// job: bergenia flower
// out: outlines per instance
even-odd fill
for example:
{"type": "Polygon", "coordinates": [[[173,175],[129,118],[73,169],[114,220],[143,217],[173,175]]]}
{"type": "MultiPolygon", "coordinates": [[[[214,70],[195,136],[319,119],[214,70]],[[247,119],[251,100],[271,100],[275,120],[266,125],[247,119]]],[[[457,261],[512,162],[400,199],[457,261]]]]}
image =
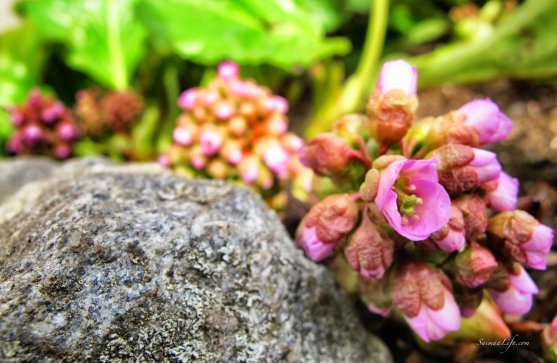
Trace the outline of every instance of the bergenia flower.
{"type": "Polygon", "coordinates": [[[505,211],[511,211],[516,209],[519,185],[518,180],[501,171],[498,179],[483,184],[482,188],[486,190],[490,206],[496,211],[500,212],[505,211]]]}
{"type": "Polygon", "coordinates": [[[488,290],[495,302],[503,312],[514,315],[519,315],[526,314],[531,308],[533,300],[533,295],[538,293],[539,289],[521,265],[515,263],[513,266],[513,271],[509,271],[500,266],[493,274],[488,284],[488,290]]]}
{"type": "MultiPolygon", "coordinates": [[[[439,184],[436,169],[437,160],[408,160],[404,158],[391,162],[381,171],[377,194],[375,202],[393,229],[404,237],[414,241],[424,240],[447,224],[451,214],[451,202],[449,196],[443,187],[439,184]]],[[[381,157],[373,165],[381,164],[381,157]]]]}
{"type": "Polygon", "coordinates": [[[476,188],[482,184],[499,178],[501,171],[501,166],[498,161],[495,153],[489,151],[458,144],[446,144],[434,150],[427,155],[426,159],[434,158],[438,160],[437,168],[440,183],[446,188],[448,192],[456,194],[466,192],[476,188]]]}
{"type": "Polygon", "coordinates": [[[500,213],[489,220],[489,225],[488,232],[495,247],[518,262],[523,263],[532,268],[542,270],[546,269],[546,260],[553,243],[553,230],[537,221],[537,220],[524,211],[517,210],[500,213]]]}
{"type": "Polygon", "coordinates": [[[356,159],[359,155],[344,139],[332,133],[324,133],[310,140],[302,150],[300,156],[302,163],[311,169],[320,176],[332,176],[345,173],[349,170],[348,165],[350,161],[356,159]]]}
{"type": "Polygon", "coordinates": [[[440,249],[446,252],[452,252],[460,250],[464,247],[466,240],[465,236],[464,221],[462,213],[457,207],[451,205],[451,215],[448,224],[438,231],[432,234],[430,238],[440,249]]]}
{"type": "Polygon", "coordinates": [[[303,247],[308,257],[314,261],[318,262],[328,257],[341,246],[347,237],[348,233],[352,231],[358,219],[358,205],[350,195],[344,194],[336,194],[328,197],[312,207],[300,226],[297,236],[297,242],[299,246],[303,247]]]}
{"type": "Polygon", "coordinates": [[[464,122],[464,126],[472,127],[477,133],[480,145],[498,142],[504,140],[512,130],[512,122],[505,114],[501,112],[496,104],[489,99],[475,100],[470,102],[459,108],[457,112],[465,116],[464,122]]]}
{"type": "Polygon", "coordinates": [[[450,283],[445,275],[440,270],[436,270],[424,263],[418,262],[411,262],[403,265],[395,272],[392,289],[392,298],[394,305],[402,314],[405,320],[419,337],[427,342],[443,338],[447,333],[458,330],[461,322],[459,308],[455,301],[450,283]]]}
{"type": "Polygon", "coordinates": [[[384,95],[393,90],[401,90],[409,98],[416,94],[417,86],[417,69],[404,60],[394,60],[392,61],[388,61],[383,64],[377,83],[377,89],[379,89],[382,95],[384,95]]]}
{"type": "Polygon", "coordinates": [[[464,231],[466,240],[470,241],[477,240],[479,236],[487,230],[488,224],[488,210],[484,198],[477,194],[465,194],[456,199],[453,200],[453,206],[457,208],[461,211],[464,222],[464,231]]]}
{"type": "Polygon", "coordinates": [[[486,248],[476,242],[472,241],[466,248],[465,250],[457,254],[455,261],[457,280],[462,284],[470,288],[476,288],[483,284],[489,279],[490,275],[494,272],[498,265],[492,253],[486,248]]]}
{"type": "Polygon", "coordinates": [[[381,233],[381,231],[370,219],[366,211],[364,212],[361,223],[350,238],[346,248],[344,250],[344,254],[348,263],[352,269],[359,272],[361,276],[366,278],[381,279],[392,263],[395,244],[393,240],[385,233],[381,233]]]}

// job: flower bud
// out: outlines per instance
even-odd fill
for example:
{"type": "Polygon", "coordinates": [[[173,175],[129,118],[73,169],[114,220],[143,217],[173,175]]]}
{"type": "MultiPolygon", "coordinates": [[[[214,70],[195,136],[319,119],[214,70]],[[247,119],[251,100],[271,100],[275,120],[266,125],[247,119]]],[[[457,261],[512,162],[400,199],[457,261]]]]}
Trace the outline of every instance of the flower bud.
{"type": "Polygon", "coordinates": [[[470,288],[475,288],[485,283],[498,265],[495,258],[489,250],[476,242],[472,241],[466,248],[465,250],[457,254],[455,261],[457,280],[460,283],[470,288]]]}
{"type": "Polygon", "coordinates": [[[65,110],[64,106],[61,102],[56,102],[51,106],[41,111],[41,117],[44,123],[51,123],[62,116],[65,110]]]}
{"type": "Polygon", "coordinates": [[[482,188],[486,190],[489,203],[491,208],[498,212],[515,210],[516,208],[518,192],[518,180],[509,176],[508,174],[501,172],[498,179],[483,184],[482,188]]]}
{"type": "Polygon", "coordinates": [[[178,106],[185,110],[193,110],[195,106],[197,100],[198,94],[198,89],[196,88],[192,88],[183,92],[178,99],[178,106]]]}
{"type": "Polygon", "coordinates": [[[466,241],[464,227],[464,219],[461,211],[456,206],[451,206],[451,215],[448,224],[438,231],[432,234],[430,237],[437,247],[446,252],[452,252],[460,250],[464,247],[466,241]]]}
{"type": "Polygon", "coordinates": [[[415,96],[417,88],[417,72],[416,67],[412,66],[405,60],[394,60],[385,62],[382,67],[377,84],[377,88],[381,91],[382,96],[393,90],[401,90],[408,98],[415,96]]]}
{"type": "Polygon", "coordinates": [[[260,162],[256,156],[251,155],[246,157],[240,162],[239,167],[240,173],[243,180],[246,184],[250,185],[254,183],[257,179],[259,174],[260,168],[260,162]]]}
{"type": "Polygon", "coordinates": [[[557,362],[557,315],[550,324],[546,324],[542,332],[541,337],[541,341],[544,354],[545,361],[548,362],[553,363],[557,362]]]}
{"type": "Polygon", "coordinates": [[[290,160],[289,154],[285,151],[283,147],[277,144],[272,144],[265,150],[264,154],[263,159],[265,163],[269,168],[273,172],[280,176],[284,176],[287,170],[288,164],[290,160]]]}
{"type": "Polygon", "coordinates": [[[463,124],[464,126],[473,128],[476,133],[477,133],[480,145],[498,142],[504,140],[512,130],[512,122],[504,113],[500,112],[498,106],[489,99],[483,100],[475,100],[470,102],[459,108],[457,112],[465,116],[463,124]]]}
{"type": "Polygon", "coordinates": [[[219,151],[221,147],[223,142],[223,138],[220,132],[215,129],[207,128],[201,132],[200,141],[201,149],[203,153],[207,156],[211,156],[215,154],[219,151]]]}
{"type": "Polygon", "coordinates": [[[486,150],[472,148],[464,145],[454,144],[447,144],[434,150],[427,155],[426,159],[434,158],[438,160],[437,168],[440,182],[449,193],[456,194],[466,192],[478,187],[483,183],[498,179],[501,171],[501,167],[494,153],[486,150]]]}
{"type": "Polygon", "coordinates": [[[487,230],[488,221],[487,208],[484,199],[478,195],[472,194],[464,195],[453,201],[453,205],[459,209],[462,213],[464,224],[465,239],[470,241],[475,240],[483,233],[487,230]]]}
{"type": "Polygon", "coordinates": [[[336,195],[331,195],[312,207],[301,225],[298,235],[298,244],[303,246],[308,257],[317,262],[322,260],[333,254],[343,243],[350,232],[354,227],[358,219],[358,205],[348,194],[338,194],[336,195]]]}
{"type": "Polygon", "coordinates": [[[378,190],[379,186],[380,177],[380,173],[377,169],[373,168],[366,173],[364,182],[361,185],[359,190],[361,199],[367,202],[373,202],[377,195],[378,190]]]}
{"type": "Polygon", "coordinates": [[[227,120],[231,118],[234,114],[234,110],[233,105],[227,102],[220,102],[215,108],[215,113],[216,117],[220,120],[227,120]]]}
{"type": "Polygon", "coordinates": [[[358,288],[360,296],[370,312],[386,317],[389,316],[392,308],[391,291],[391,284],[389,278],[383,278],[379,279],[359,279],[358,288]]]}
{"type": "Polygon", "coordinates": [[[237,79],[239,75],[239,69],[238,65],[233,62],[229,61],[224,61],[219,64],[218,69],[218,75],[222,80],[229,81],[235,79],[237,79]]]}
{"type": "Polygon", "coordinates": [[[514,263],[512,272],[500,266],[495,270],[487,284],[488,290],[495,302],[503,312],[514,315],[522,315],[527,313],[531,308],[533,300],[533,294],[537,294],[539,291],[536,285],[521,265],[514,263]]]}
{"type": "Polygon", "coordinates": [[[61,139],[67,141],[71,141],[77,139],[79,135],[79,132],[74,124],[70,122],[61,122],[56,126],[56,130],[61,139]]]}
{"type": "Polygon", "coordinates": [[[368,217],[367,213],[364,213],[361,223],[349,240],[348,244],[344,251],[346,259],[352,269],[359,272],[362,277],[366,278],[381,279],[392,263],[395,244],[391,238],[385,233],[379,230],[368,217]]]}
{"type": "Polygon", "coordinates": [[[43,136],[43,132],[41,128],[36,125],[32,124],[30,125],[29,125],[23,129],[23,139],[30,144],[34,144],[40,140],[43,136]]]}
{"type": "Polygon", "coordinates": [[[395,306],[402,314],[409,325],[420,338],[427,342],[443,338],[449,332],[458,330],[460,326],[460,312],[454,298],[449,280],[440,270],[436,270],[424,263],[418,262],[409,262],[399,267],[394,275],[392,289],[392,299],[395,306]]]}
{"type": "Polygon", "coordinates": [[[488,231],[491,242],[496,249],[502,251],[503,255],[507,256],[534,269],[543,270],[546,268],[546,260],[553,243],[553,230],[550,228],[540,223],[534,218],[524,211],[517,210],[500,213],[489,220],[489,227],[488,231]]]}
{"type": "Polygon", "coordinates": [[[190,129],[185,127],[178,127],[174,129],[173,134],[173,139],[176,144],[184,146],[187,146],[191,144],[193,140],[193,135],[190,129]]]}
{"type": "Polygon", "coordinates": [[[234,165],[238,164],[243,158],[243,153],[242,148],[240,143],[230,140],[226,140],[220,152],[222,157],[230,163],[234,165]]]}
{"type": "Polygon", "coordinates": [[[355,152],[348,144],[345,140],[331,133],[324,133],[312,139],[301,152],[301,159],[304,165],[314,170],[314,172],[321,176],[330,176],[348,173],[348,164],[354,157],[355,152]]]}
{"type": "Polygon", "coordinates": [[[59,159],[64,159],[68,158],[71,154],[71,149],[69,145],[64,143],[63,143],[55,146],[55,151],[54,149],[55,156],[59,159]]]}

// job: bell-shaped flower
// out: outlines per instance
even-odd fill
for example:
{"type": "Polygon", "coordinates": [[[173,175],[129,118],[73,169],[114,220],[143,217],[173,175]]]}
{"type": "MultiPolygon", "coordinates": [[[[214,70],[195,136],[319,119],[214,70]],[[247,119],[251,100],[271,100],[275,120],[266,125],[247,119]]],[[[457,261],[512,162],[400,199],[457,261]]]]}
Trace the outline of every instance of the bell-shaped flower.
{"type": "Polygon", "coordinates": [[[440,249],[446,252],[452,252],[460,250],[464,247],[466,241],[464,227],[464,221],[462,213],[457,207],[451,205],[451,213],[449,221],[446,226],[431,235],[430,238],[440,249]]]}
{"type": "Polygon", "coordinates": [[[461,321],[459,308],[453,296],[450,282],[443,272],[421,262],[409,262],[399,267],[394,275],[392,286],[392,298],[394,306],[399,310],[406,321],[418,336],[426,342],[443,338],[448,333],[459,329],[461,321]]]}
{"type": "Polygon", "coordinates": [[[438,160],[437,168],[440,183],[446,188],[448,192],[454,194],[463,193],[474,189],[478,187],[482,184],[499,178],[501,171],[501,166],[498,161],[495,153],[489,151],[458,144],[446,144],[434,150],[427,155],[426,159],[434,158],[438,160]]]}
{"type": "Polygon", "coordinates": [[[384,233],[370,220],[366,208],[360,224],[351,237],[344,251],[345,256],[348,263],[352,269],[359,272],[361,276],[366,278],[381,279],[392,263],[395,244],[393,240],[385,233],[384,233]]]}
{"type": "Polygon", "coordinates": [[[498,142],[504,140],[512,130],[512,122],[505,114],[500,111],[498,106],[489,99],[482,99],[472,101],[459,108],[457,112],[465,116],[463,125],[473,128],[476,131],[480,145],[498,142]]]}
{"type": "Polygon", "coordinates": [[[472,241],[466,248],[465,250],[457,254],[455,258],[456,275],[458,282],[470,288],[476,288],[483,284],[489,279],[490,275],[494,272],[498,265],[492,253],[486,248],[476,242],[472,241]]]}
{"type": "Polygon", "coordinates": [[[297,244],[304,248],[307,256],[314,261],[318,262],[332,255],[344,242],[347,236],[353,229],[358,219],[359,212],[358,207],[352,196],[345,194],[339,194],[335,195],[331,195],[312,207],[304,219],[298,230],[297,237],[297,244]]]}
{"type": "Polygon", "coordinates": [[[493,274],[488,283],[488,290],[495,302],[504,313],[515,315],[522,315],[527,313],[531,308],[533,301],[533,295],[538,293],[539,289],[531,278],[520,264],[515,263],[511,271],[506,270],[504,267],[499,267],[493,274]]]}
{"type": "Polygon", "coordinates": [[[515,210],[516,208],[519,184],[518,180],[509,176],[508,174],[501,172],[498,179],[483,184],[482,188],[486,190],[489,203],[491,208],[498,212],[515,210]]]}
{"type": "Polygon", "coordinates": [[[503,254],[511,257],[515,260],[528,266],[535,269],[542,270],[546,269],[546,260],[553,243],[553,230],[537,221],[537,220],[524,211],[516,210],[501,213],[493,217],[489,221],[489,226],[488,231],[491,241],[495,247],[501,250],[503,254]]]}
{"type": "Polygon", "coordinates": [[[418,241],[426,239],[433,233],[439,230],[449,222],[451,211],[451,202],[449,196],[443,187],[439,184],[436,169],[436,160],[408,160],[403,158],[390,162],[383,168],[384,160],[390,157],[386,156],[378,159],[374,162],[374,167],[379,169],[380,173],[379,183],[375,202],[393,229],[401,235],[413,241],[418,241]]]}

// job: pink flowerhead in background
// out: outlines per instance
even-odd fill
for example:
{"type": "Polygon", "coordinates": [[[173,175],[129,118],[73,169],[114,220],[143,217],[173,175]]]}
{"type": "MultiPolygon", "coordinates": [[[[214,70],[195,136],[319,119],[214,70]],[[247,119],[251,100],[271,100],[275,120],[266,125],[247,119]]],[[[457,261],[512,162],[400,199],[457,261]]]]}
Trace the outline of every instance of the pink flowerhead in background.
{"type": "Polygon", "coordinates": [[[192,110],[194,107],[197,100],[198,95],[198,91],[196,88],[192,88],[183,92],[178,99],[178,106],[186,110],[192,110]]]}
{"type": "Polygon", "coordinates": [[[448,223],[451,213],[451,202],[449,196],[443,187],[439,184],[436,169],[436,160],[410,160],[404,159],[391,162],[381,173],[378,190],[375,202],[394,230],[403,236],[414,241],[424,240],[448,223]]]}
{"type": "Polygon", "coordinates": [[[30,143],[35,143],[40,140],[43,135],[43,131],[42,130],[39,126],[32,124],[30,125],[29,125],[23,129],[23,134],[24,140],[30,143]]]}
{"type": "Polygon", "coordinates": [[[41,112],[41,116],[42,120],[46,123],[51,123],[62,116],[64,112],[65,108],[63,104],[61,102],[57,102],[50,106],[51,107],[45,109],[41,112]]]}
{"type": "Polygon", "coordinates": [[[193,136],[191,132],[188,128],[181,127],[177,127],[173,132],[173,140],[178,144],[183,146],[187,146],[191,144],[193,139],[193,136]]]}
{"type": "Polygon", "coordinates": [[[512,273],[501,268],[494,274],[499,281],[495,285],[488,289],[495,302],[503,312],[515,315],[522,315],[527,313],[531,308],[533,300],[533,295],[538,293],[539,289],[534,282],[521,265],[515,264],[516,271],[512,273]]]}
{"type": "Polygon", "coordinates": [[[238,78],[239,74],[239,68],[237,64],[233,62],[229,61],[224,61],[219,64],[218,69],[218,75],[221,79],[226,80],[230,80],[238,78]]]}
{"type": "Polygon", "coordinates": [[[71,149],[69,145],[65,144],[57,144],[54,151],[56,157],[60,159],[64,159],[70,156],[71,152],[71,149]]]}
{"type": "Polygon", "coordinates": [[[464,114],[466,117],[464,123],[465,126],[469,126],[476,130],[481,144],[486,144],[498,142],[504,140],[512,130],[512,122],[505,114],[501,112],[496,104],[489,99],[482,100],[474,100],[462,106],[457,112],[464,114]]]}
{"type": "Polygon", "coordinates": [[[282,175],[286,172],[290,158],[289,154],[279,145],[271,145],[264,151],[264,160],[269,169],[278,175],[282,175]]]}
{"type": "Polygon", "coordinates": [[[234,113],[234,109],[232,105],[230,103],[226,102],[221,102],[221,103],[217,105],[215,112],[216,117],[220,120],[227,120],[232,117],[234,113]]]}
{"type": "Polygon", "coordinates": [[[409,97],[416,95],[417,85],[417,69],[404,60],[394,60],[385,62],[382,67],[377,84],[377,88],[380,90],[382,95],[384,95],[390,91],[397,89],[402,91],[409,97]]]}
{"type": "Polygon", "coordinates": [[[458,330],[460,326],[460,310],[454,299],[448,279],[441,271],[435,270],[427,264],[419,262],[412,262],[404,265],[396,271],[393,281],[392,298],[394,304],[417,335],[426,342],[443,338],[447,333],[458,330]]]}
{"type": "Polygon", "coordinates": [[[487,192],[487,196],[491,207],[496,211],[500,212],[505,211],[510,211],[516,209],[517,199],[518,195],[519,183],[517,179],[510,176],[504,172],[501,172],[498,179],[485,184],[484,188],[487,192]]]}
{"type": "Polygon", "coordinates": [[[66,141],[70,141],[78,138],[79,134],[79,131],[78,131],[76,126],[72,123],[66,122],[61,122],[63,123],[59,123],[56,127],[56,130],[61,139],[62,139],[66,141]]]}
{"type": "Polygon", "coordinates": [[[239,165],[240,172],[242,178],[246,184],[253,184],[257,180],[259,173],[260,166],[258,161],[256,157],[252,156],[248,156],[241,161],[239,165]]]}
{"type": "Polygon", "coordinates": [[[202,152],[207,156],[213,155],[217,153],[222,145],[223,141],[222,136],[219,132],[212,130],[206,130],[202,132],[200,142],[202,152]]]}
{"type": "Polygon", "coordinates": [[[297,235],[297,244],[304,248],[307,256],[314,261],[318,262],[332,255],[336,250],[344,241],[349,233],[354,227],[358,219],[358,205],[349,195],[343,194],[336,194],[328,197],[312,207],[300,226],[297,235]]]}

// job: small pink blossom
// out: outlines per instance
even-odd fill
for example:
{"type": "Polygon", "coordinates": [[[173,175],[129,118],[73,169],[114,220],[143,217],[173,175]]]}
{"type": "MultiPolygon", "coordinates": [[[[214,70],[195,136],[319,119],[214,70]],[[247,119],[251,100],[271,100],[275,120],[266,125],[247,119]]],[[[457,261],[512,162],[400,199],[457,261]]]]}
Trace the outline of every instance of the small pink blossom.
{"type": "Polygon", "coordinates": [[[203,153],[207,156],[211,156],[217,153],[221,147],[223,143],[223,139],[221,134],[214,130],[204,130],[201,134],[200,141],[201,149],[203,153]]]}
{"type": "Polygon", "coordinates": [[[265,163],[269,168],[270,170],[279,175],[283,175],[286,171],[290,158],[289,154],[279,145],[270,145],[265,151],[264,155],[264,159],[265,163]]]}
{"type": "Polygon", "coordinates": [[[218,119],[221,120],[226,120],[230,119],[233,115],[234,113],[234,109],[232,105],[230,103],[226,102],[222,102],[217,105],[217,106],[215,110],[215,114],[218,119]]]}
{"type": "Polygon", "coordinates": [[[222,79],[227,81],[230,80],[238,78],[239,74],[239,68],[237,64],[233,62],[229,61],[224,61],[219,64],[218,69],[218,76],[222,79]]]}
{"type": "Polygon", "coordinates": [[[392,60],[384,63],[379,76],[377,86],[380,90],[382,95],[384,95],[390,91],[396,89],[403,91],[408,97],[414,96],[416,94],[417,86],[417,69],[404,60],[392,60]]]}
{"type": "Polygon", "coordinates": [[[41,139],[43,135],[43,131],[42,130],[39,126],[33,124],[26,126],[23,130],[23,139],[30,143],[35,143],[41,139]]]}
{"type": "Polygon", "coordinates": [[[448,224],[438,231],[432,234],[430,238],[440,249],[446,252],[452,252],[463,249],[466,243],[463,214],[456,206],[451,206],[451,215],[448,224]]]}
{"type": "Polygon", "coordinates": [[[240,172],[242,178],[246,184],[253,184],[257,180],[259,173],[260,168],[259,163],[256,157],[252,156],[248,156],[241,161],[239,165],[240,172]]]}
{"type": "Polygon", "coordinates": [[[482,100],[475,100],[468,103],[461,107],[458,112],[465,115],[464,125],[471,127],[476,131],[479,137],[480,144],[486,144],[498,142],[504,140],[512,130],[512,122],[505,114],[501,112],[496,104],[489,99],[482,100]]]}
{"type": "Polygon", "coordinates": [[[58,124],[56,128],[57,132],[60,137],[61,138],[66,141],[70,141],[75,139],[78,137],[79,133],[76,126],[71,123],[67,122],[63,122],[58,124]]]}
{"type": "Polygon", "coordinates": [[[180,96],[178,100],[178,106],[186,110],[192,110],[195,106],[197,99],[198,95],[198,91],[196,88],[192,88],[183,92],[180,96]]]}
{"type": "Polygon", "coordinates": [[[502,270],[498,273],[504,275],[505,285],[502,289],[499,285],[497,289],[493,288],[488,289],[495,302],[503,312],[514,315],[522,315],[527,313],[531,308],[533,300],[533,295],[538,293],[539,290],[534,282],[521,265],[517,264],[514,265],[518,270],[517,274],[502,270]]]}
{"type": "Polygon", "coordinates": [[[61,117],[64,112],[65,108],[64,106],[61,102],[57,102],[50,106],[50,107],[43,110],[42,109],[41,116],[42,120],[46,123],[51,123],[57,119],[61,117]]]}
{"type": "Polygon", "coordinates": [[[178,144],[183,146],[187,146],[191,144],[193,140],[193,136],[191,132],[188,128],[180,127],[178,127],[174,129],[173,134],[173,140],[178,144]]]}
{"type": "Polygon", "coordinates": [[[484,188],[487,192],[487,196],[491,207],[496,211],[500,212],[505,211],[510,211],[516,209],[516,205],[517,201],[519,184],[518,180],[509,176],[508,174],[501,172],[498,179],[487,183],[484,188]]]}
{"type": "Polygon", "coordinates": [[[71,149],[69,145],[65,144],[57,144],[54,151],[56,157],[60,159],[65,159],[69,157],[71,153],[71,149]]]}
{"type": "Polygon", "coordinates": [[[414,241],[424,240],[448,223],[451,213],[451,202],[449,196],[443,187],[439,184],[436,169],[437,160],[412,160],[402,159],[390,163],[381,173],[377,194],[375,202],[394,230],[403,236],[414,241]]]}

